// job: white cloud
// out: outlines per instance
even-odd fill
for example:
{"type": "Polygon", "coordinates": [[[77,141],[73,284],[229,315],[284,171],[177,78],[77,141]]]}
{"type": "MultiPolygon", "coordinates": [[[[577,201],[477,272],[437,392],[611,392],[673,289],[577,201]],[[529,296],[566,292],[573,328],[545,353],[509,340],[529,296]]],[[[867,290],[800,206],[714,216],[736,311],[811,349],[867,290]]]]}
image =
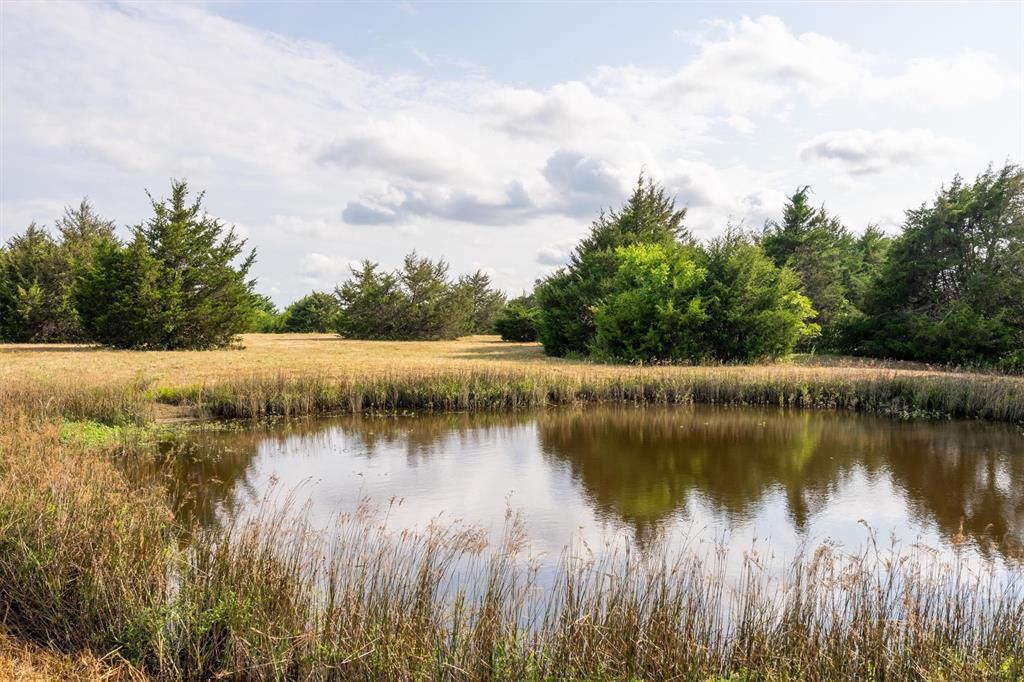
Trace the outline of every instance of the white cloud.
{"type": "Polygon", "coordinates": [[[862,129],[823,132],[799,146],[799,154],[802,160],[830,162],[852,175],[876,174],[897,168],[921,166],[952,157],[961,157],[973,150],[971,144],[951,138],[936,136],[931,130],[923,129],[870,131],[862,129]]]}
{"type": "Polygon", "coordinates": [[[359,263],[339,256],[334,256],[313,252],[305,255],[301,262],[301,272],[304,280],[308,285],[319,288],[330,287],[347,278],[352,268],[358,267],[359,263]]]}
{"type": "Polygon", "coordinates": [[[546,245],[537,251],[535,259],[537,263],[547,266],[561,266],[567,264],[576,244],[575,240],[562,240],[558,242],[546,245]]]}
{"type": "MultiPolygon", "coordinates": [[[[590,75],[538,87],[486,78],[479,69],[450,78],[437,77],[460,57],[419,53],[420,61],[440,65],[426,78],[377,72],[358,64],[333,47],[258,30],[214,15],[198,5],[51,3],[3,3],[2,160],[8,181],[0,201],[0,230],[6,236],[34,219],[48,224],[61,212],[53,209],[89,193],[100,212],[126,224],[136,223],[148,210],[143,187],[160,194],[169,177],[188,176],[193,187],[206,189],[211,212],[244,226],[260,253],[256,271],[290,296],[302,293],[295,281],[336,277],[340,261],[323,255],[334,251],[391,263],[413,247],[430,248],[463,272],[486,252],[489,266],[499,273],[535,259],[550,265],[565,256],[552,245],[575,242],[600,207],[618,204],[642,168],[668,186],[689,209],[688,223],[703,234],[714,234],[730,218],[755,222],[780,210],[782,194],[805,182],[816,182],[792,157],[797,144],[804,159],[825,162],[863,180],[884,167],[928,167],[917,180],[928,190],[957,171],[968,172],[1007,153],[1007,147],[964,146],[913,126],[921,108],[929,108],[929,126],[956,133],[930,120],[956,107],[988,107],[1020,80],[991,54],[971,49],[897,60],[858,49],[820,33],[795,33],[781,19],[769,17],[709,22],[703,32],[691,34],[692,56],[668,55],[663,68],[589,65],[590,75]],[[820,110],[830,106],[849,118],[822,133],[820,110]],[[474,229],[494,226],[504,231],[480,230],[488,247],[473,247],[474,229]],[[879,126],[873,134],[855,126],[879,126]]],[[[869,196],[850,190],[847,208],[857,221],[895,213],[925,192],[910,182],[869,196]]],[[[970,118],[959,128],[969,140],[974,132],[970,118]]],[[[829,189],[841,194],[849,189],[833,178],[829,189]]]]}

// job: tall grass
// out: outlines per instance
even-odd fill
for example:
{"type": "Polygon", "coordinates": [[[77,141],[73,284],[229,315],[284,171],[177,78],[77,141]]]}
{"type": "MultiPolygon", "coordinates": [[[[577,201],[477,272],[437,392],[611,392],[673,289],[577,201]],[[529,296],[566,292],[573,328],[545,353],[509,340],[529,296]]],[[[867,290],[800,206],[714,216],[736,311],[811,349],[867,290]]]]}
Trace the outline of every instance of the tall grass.
{"type": "Polygon", "coordinates": [[[699,368],[682,371],[656,368],[617,374],[519,372],[475,370],[411,374],[333,377],[325,375],[251,374],[163,394],[166,401],[200,406],[214,417],[226,418],[342,412],[417,410],[505,410],[540,406],[588,403],[701,403],[854,410],[904,416],[979,418],[1006,421],[1024,421],[1024,383],[1012,378],[982,375],[877,373],[855,374],[817,370],[798,371],[788,368],[782,371],[769,368],[699,368]]]}
{"type": "Polygon", "coordinates": [[[551,577],[525,558],[523,527],[511,516],[504,537],[491,545],[485,532],[470,527],[432,526],[416,531],[390,531],[366,509],[340,518],[327,536],[311,529],[296,513],[266,511],[227,527],[179,533],[160,488],[131,484],[100,451],[62,443],[57,427],[8,412],[0,438],[0,602],[3,627],[18,640],[130,663],[136,671],[157,679],[578,679],[963,679],[1018,679],[1024,672],[1024,593],[1019,566],[997,575],[995,565],[977,566],[955,552],[941,560],[924,549],[867,548],[850,556],[827,544],[793,560],[782,575],[769,571],[755,554],[744,556],[739,577],[727,573],[724,553],[667,555],[567,552],[551,577]]]}

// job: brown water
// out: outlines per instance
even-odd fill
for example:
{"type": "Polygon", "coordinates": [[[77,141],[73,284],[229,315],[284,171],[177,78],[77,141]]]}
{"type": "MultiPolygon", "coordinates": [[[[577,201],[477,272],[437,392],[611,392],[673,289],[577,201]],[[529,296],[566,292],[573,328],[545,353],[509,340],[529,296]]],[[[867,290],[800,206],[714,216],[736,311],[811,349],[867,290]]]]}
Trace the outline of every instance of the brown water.
{"type": "Polygon", "coordinates": [[[268,498],[278,504],[288,495],[307,505],[310,521],[328,526],[335,514],[353,510],[363,499],[388,510],[386,522],[395,527],[422,527],[433,519],[456,520],[500,530],[509,507],[522,513],[533,554],[556,555],[571,539],[597,546],[613,537],[642,549],[670,545],[682,538],[712,539],[733,547],[763,546],[784,557],[804,545],[829,539],[852,549],[868,541],[867,523],[882,538],[909,546],[919,542],[942,549],[957,544],[980,557],[1002,557],[1007,545],[1024,545],[1024,434],[1019,427],[971,422],[908,422],[844,413],[694,406],[672,407],[559,409],[515,414],[456,414],[398,417],[360,416],[296,420],[229,431],[199,432],[192,437],[189,456],[177,459],[171,474],[191,492],[182,512],[209,524],[252,511],[268,498]]]}

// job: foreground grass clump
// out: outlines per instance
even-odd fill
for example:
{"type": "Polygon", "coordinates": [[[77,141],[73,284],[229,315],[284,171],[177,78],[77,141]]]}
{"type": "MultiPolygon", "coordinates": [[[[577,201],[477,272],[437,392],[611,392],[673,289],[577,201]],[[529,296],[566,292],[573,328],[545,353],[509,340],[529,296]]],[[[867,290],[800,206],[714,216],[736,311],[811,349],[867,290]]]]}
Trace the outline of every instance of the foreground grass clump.
{"type": "Polygon", "coordinates": [[[666,555],[568,553],[546,572],[528,560],[521,523],[511,514],[504,537],[491,545],[482,529],[435,525],[415,531],[390,531],[366,508],[338,519],[329,540],[302,523],[301,514],[269,513],[213,529],[180,528],[162,488],[130,481],[111,461],[125,447],[62,439],[59,427],[17,411],[3,410],[0,453],[0,625],[24,652],[43,645],[59,655],[56,663],[101,660],[119,670],[158,679],[559,679],[975,679],[1014,680],[1024,674],[1024,585],[1019,565],[976,564],[956,554],[942,561],[924,549],[879,549],[873,544],[852,555],[826,545],[795,558],[782,574],[771,572],[754,553],[743,558],[739,576],[728,573],[725,553],[666,555]]]}

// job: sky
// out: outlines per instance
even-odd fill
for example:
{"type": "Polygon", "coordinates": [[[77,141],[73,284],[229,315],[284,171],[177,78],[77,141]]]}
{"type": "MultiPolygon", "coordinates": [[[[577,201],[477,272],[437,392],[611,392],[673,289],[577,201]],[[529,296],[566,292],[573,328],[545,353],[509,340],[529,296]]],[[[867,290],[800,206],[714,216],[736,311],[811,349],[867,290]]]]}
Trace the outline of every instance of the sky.
{"type": "Polygon", "coordinates": [[[855,3],[168,3],[42,2],[0,1],[0,239],[7,240],[33,222],[50,227],[67,206],[87,196],[101,215],[116,221],[123,236],[150,212],[147,190],[157,199],[168,194],[171,178],[187,178],[211,214],[231,225],[257,249],[257,289],[282,306],[313,289],[331,289],[363,258],[394,268],[409,251],[449,261],[453,275],[481,269],[513,296],[560,265],[602,207],[619,206],[642,171],[664,185],[688,211],[686,223],[698,238],[711,238],[733,223],[757,229],[780,213],[787,194],[804,185],[855,233],[874,223],[895,234],[906,210],[927,201],[957,173],[971,178],[991,163],[1024,162],[1024,3],[855,3]]]}

